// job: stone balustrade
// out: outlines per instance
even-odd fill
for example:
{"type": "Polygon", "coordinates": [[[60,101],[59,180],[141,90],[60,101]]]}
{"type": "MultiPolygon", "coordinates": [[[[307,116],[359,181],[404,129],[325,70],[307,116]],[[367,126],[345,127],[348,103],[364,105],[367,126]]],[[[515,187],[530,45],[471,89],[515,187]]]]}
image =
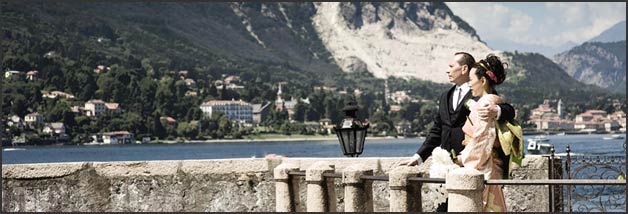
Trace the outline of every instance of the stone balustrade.
{"type": "MultiPolygon", "coordinates": [[[[223,211],[256,212],[353,211],[357,212],[368,211],[421,211],[430,212],[436,210],[427,194],[430,190],[428,186],[415,181],[407,181],[410,177],[426,175],[429,170],[430,158],[422,166],[408,167],[396,167],[406,157],[392,158],[257,158],[210,160],[150,161],[132,162],[93,162],[37,164],[2,164],[2,212],[15,212],[43,211],[140,212],[146,211],[173,212],[202,211],[219,212],[223,211]],[[388,176],[388,181],[364,180],[364,176],[388,176]],[[291,176],[290,172],[305,170],[304,176],[291,176]],[[340,175],[329,179],[324,174],[340,175]]],[[[509,211],[524,211],[543,212],[549,208],[548,186],[506,186],[504,190],[509,211]]],[[[523,166],[513,170],[513,179],[542,179],[548,177],[547,157],[528,155],[524,160],[523,166]]],[[[466,189],[452,190],[464,198],[466,189]]]]}

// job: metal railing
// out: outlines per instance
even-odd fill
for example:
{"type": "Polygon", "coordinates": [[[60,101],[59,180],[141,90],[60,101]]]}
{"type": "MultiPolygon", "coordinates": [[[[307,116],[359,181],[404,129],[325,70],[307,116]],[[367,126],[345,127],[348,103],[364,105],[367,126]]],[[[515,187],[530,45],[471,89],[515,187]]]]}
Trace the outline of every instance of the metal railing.
{"type": "MultiPolygon", "coordinates": [[[[445,183],[445,179],[441,178],[435,178],[415,177],[411,177],[407,179],[410,181],[424,183],[439,183],[443,184],[445,183]]],[[[389,177],[387,176],[386,176],[363,175],[359,178],[367,181],[389,181],[389,177]]],[[[323,173],[323,177],[328,178],[342,178],[342,174],[338,173],[323,173]]],[[[305,170],[300,170],[302,171],[292,171],[288,173],[289,175],[294,176],[303,176],[307,175],[305,170]]]]}
{"type": "MultiPolygon", "coordinates": [[[[575,207],[577,212],[586,212],[597,211],[601,212],[618,211],[626,211],[626,156],[584,156],[582,155],[572,156],[570,145],[567,145],[564,166],[561,170],[554,170],[549,172],[549,179],[561,179],[569,181],[585,181],[590,180],[595,182],[586,182],[576,185],[571,182],[565,183],[558,188],[549,188],[552,194],[559,193],[559,199],[558,203],[551,207],[550,211],[562,211],[573,212],[575,207]]],[[[556,160],[553,146],[549,156],[551,165],[555,165],[562,166],[562,160],[556,164],[553,162],[556,160]]]]}

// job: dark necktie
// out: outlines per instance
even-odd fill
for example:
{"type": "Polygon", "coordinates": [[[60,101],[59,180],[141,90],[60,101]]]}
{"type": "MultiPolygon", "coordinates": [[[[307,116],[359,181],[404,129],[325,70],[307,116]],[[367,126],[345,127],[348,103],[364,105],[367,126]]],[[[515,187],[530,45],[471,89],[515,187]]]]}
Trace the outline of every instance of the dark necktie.
{"type": "Polygon", "coordinates": [[[462,92],[461,88],[456,89],[458,90],[458,96],[456,102],[453,107],[454,110],[456,110],[458,105],[459,105],[460,101],[462,97],[461,96],[461,90],[462,92]]]}

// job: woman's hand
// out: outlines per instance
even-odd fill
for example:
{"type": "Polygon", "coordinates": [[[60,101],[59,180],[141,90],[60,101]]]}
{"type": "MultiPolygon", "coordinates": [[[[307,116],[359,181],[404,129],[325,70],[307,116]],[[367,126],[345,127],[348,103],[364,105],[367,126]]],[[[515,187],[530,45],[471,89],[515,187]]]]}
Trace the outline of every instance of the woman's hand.
{"type": "Polygon", "coordinates": [[[478,116],[480,120],[488,122],[490,120],[497,120],[497,115],[499,110],[500,110],[498,105],[496,104],[500,104],[504,102],[502,98],[496,95],[490,94],[486,95],[484,95],[478,102],[479,106],[477,107],[478,115],[478,116]]]}
{"type": "Polygon", "coordinates": [[[499,108],[497,105],[488,103],[484,103],[484,104],[480,106],[477,108],[478,112],[478,115],[481,121],[482,120],[487,122],[490,120],[488,119],[496,120],[498,109],[499,108]]]}

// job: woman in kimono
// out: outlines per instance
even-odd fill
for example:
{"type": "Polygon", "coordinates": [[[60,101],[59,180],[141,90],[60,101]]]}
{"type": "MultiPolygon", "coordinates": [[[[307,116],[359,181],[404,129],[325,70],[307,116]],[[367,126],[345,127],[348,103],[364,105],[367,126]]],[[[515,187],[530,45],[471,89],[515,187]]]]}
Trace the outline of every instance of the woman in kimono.
{"type": "MultiPolygon", "coordinates": [[[[465,147],[457,158],[457,163],[466,168],[473,168],[483,173],[486,180],[491,179],[503,179],[506,177],[503,173],[508,171],[509,163],[508,156],[506,156],[501,144],[497,126],[495,119],[488,119],[488,121],[484,121],[479,118],[477,107],[487,104],[493,105],[503,103],[503,100],[497,94],[494,87],[502,83],[505,79],[504,65],[498,57],[494,55],[489,55],[484,59],[480,60],[470,71],[470,89],[474,97],[479,97],[479,101],[470,100],[465,104],[471,111],[462,129],[465,134],[465,139],[463,143],[465,147]]],[[[501,185],[487,185],[484,190],[483,195],[483,211],[488,212],[506,212],[506,205],[501,185]]]]}

